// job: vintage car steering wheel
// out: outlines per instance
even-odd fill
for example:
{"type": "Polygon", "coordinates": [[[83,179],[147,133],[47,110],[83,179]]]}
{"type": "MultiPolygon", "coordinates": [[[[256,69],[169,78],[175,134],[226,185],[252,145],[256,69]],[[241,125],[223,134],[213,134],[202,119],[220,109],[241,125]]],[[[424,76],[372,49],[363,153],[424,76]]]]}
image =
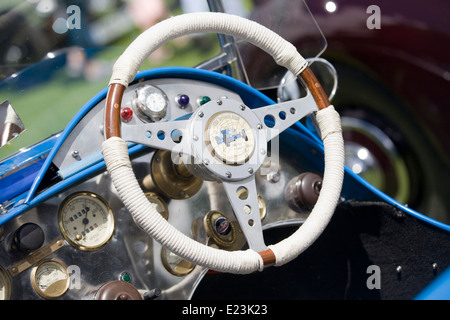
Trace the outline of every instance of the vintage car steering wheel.
{"type": "Polygon", "coordinates": [[[242,274],[250,273],[270,265],[282,265],[292,260],[312,244],[323,231],[331,218],[340,196],[344,173],[344,153],[340,119],[314,75],[294,46],[270,30],[252,21],[240,17],[222,13],[201,12],[172,17],[153,26],[140,35],[115,62],[107,96],[105,118],[103,153],[107,168],[121,199],[139,225],[151,236],[174,253],[196,264],[217,271],[242,274]],[[230,251],[213,248],[195,241],[179,231],[163,218],[149,202],[140,187],[132,170],[127,143],[121,137],[120,109],[124,90],[134,78],[143,61],[156,49],[169,40],[188,34],[206,32],[232,35],[245,40],[261,48],[271,55],[279,65],[284,66],[305,82],[309,90],[308,97],[292,101],[259,108],[252,110],[240,102],[229,99],[208,102],[197,109],[188,120],[156,122],[133,126],[134,134],[140,135],[147,146],[160,149],[171,150],[175,154],[182,156],[183,162],[190,164],[192,172],[203,179],[221,181],[249,245],[248,250],[230,251]],[[316,118],[324,145],[325,157],[325,167],[321,192],[316,204],[305,223],[291,236],[274,245],[265,246],[258,207],[255,174],[265,159],[268,142],[307,114],[317,110],[316,118]],[[218,127],[237,128],[242,135],[231,143],[219,139],[218,127]],[[243,200],[237,194],[240,189],[247,189],[248,198],[243,200]],[[171,139],[172,131],[182,135],[181,141],[171,139]],[[274,124],[270,126],[264,122],[266,116],[271,116],[274,124]]]}

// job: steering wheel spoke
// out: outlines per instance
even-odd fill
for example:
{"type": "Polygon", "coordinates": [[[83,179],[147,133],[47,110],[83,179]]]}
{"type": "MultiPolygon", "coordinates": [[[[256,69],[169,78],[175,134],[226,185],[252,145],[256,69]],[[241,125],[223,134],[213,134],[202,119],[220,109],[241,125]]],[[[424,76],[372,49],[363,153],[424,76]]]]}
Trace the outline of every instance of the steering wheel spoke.
{"type": "Polygon", "coordinates": [[[139,124],[122,124],[122,137],[125,141],[138,143],[149,147],[166,150],[183,154],[183,156],[187,156],[191,155],[191,150],[190,146],[187,142],[187,138],[189,125],[189,120],[177,120],[179,121],[158,122],[139,124]]]}
{"type": "Polygon", "coordinates": [[[269,141],[277,136],[282,132],[310,113],[318,110],[317,106],[311,93],[309,91],[307,95],[302,98],[254,109],[253,111],[261,121],[261,124],[267,133],[267,141],[269,141]]]}
{"type": "Polygon", "coordinates": [[[330,104],[328,97],[312,72],[294,46],[273,32],[256,23],[240,17],[221,13],[211,13],[199,12],[171,18],[161,22],[150,28],[134,41],[115,63],[106,100],[103,152],[107,168],[122,200],[136,221],[143,221],[145,231],[170,250],[197,265],[219,271],[237,273],[250,273],[262,268],[261,257],[265,265],[282,265],[292,260],[307,248],[322,233],[333,214],[340,197],[344,173],[344,161],[343,142],[339,115],[330,104]],[[220,108],[209,101],[194,112],[189,120],[163,122],[135,125],[120,122],[120,110],[123,94],[128,84],[132,82],[142,63],[151,53],[167,41],[187,34],[200,32],[222,33],[239,37],[256,45],[271,55],[277,63],[303,79],[309,90],[305,98],[251,110],[239,101],[222,101],[220,108]],[[231,252],[206,247],[175,229],[151,206],[133,174],[128,153],[128,147],[125,141],[136,142],[150,147],[178,152],[190,160],[198,160],[193,165],[197,176],[206,180],[221,181],[251,250],[231,252]],[[319,198],[306,223],[301,228],[286,239],[268,248],[264,242],[254,173],[262,166],[267,152],[267,143],[306,115],[317,110],[317,123],[322,136],[326,156],[323,185],[319,198]]]}
{"type": "Polygon", "coordinates": [[[245,236],[248,244],[250,248],[257,252],[265,251],[267,248],[265,244],[262,231],[262,226],[256,188],[255,179],[253,175],[251,177],[241,181],[223,181],[223,185],[227,195],[228,199],[232,206],[236,217],[245,236]]]}

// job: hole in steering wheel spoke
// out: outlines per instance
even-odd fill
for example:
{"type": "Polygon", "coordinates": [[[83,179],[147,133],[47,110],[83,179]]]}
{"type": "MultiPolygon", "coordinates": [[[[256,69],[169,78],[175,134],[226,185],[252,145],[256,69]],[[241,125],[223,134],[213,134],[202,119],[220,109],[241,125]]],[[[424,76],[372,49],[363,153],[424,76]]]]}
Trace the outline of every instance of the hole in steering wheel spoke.
{"type": "Polygon", "coordinates": [[[272,128],[275,126],[275,118],[271,115],[269,114],[264,117],[264,123],[267,127],[272,128]]]}
{"type": "Polygon", "coordinates": [[[180,130],[176,129],[171,132],[171,138],[174,143],[180,143],[182,139],[182,132],[180,130]]]}
{"type": "Polygon", "coordinates": [[[238,186],[236,193],[237,197],[241,200],[247,200],[248,196],[248,191],[246,187],[242,186],[240,186],[239,188],[238,186]]]}
{"type": "Polygon", "coordinates": [[[251,228],[254,224],[254,220],[253,219],[249,219],[248,222],[248,224],[251,228]]]}
{"type": "Polygon", "coordinates": [[[165,138],[165,132],[161,130],[159,132],[158,130],[157,136],[159,140],[164,140],[165,138]]]}

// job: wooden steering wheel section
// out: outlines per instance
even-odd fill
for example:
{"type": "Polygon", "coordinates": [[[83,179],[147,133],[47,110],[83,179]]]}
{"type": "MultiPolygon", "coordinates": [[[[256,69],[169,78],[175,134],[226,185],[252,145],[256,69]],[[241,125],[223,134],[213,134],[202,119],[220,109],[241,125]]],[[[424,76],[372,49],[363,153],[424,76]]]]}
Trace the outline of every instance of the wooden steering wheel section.
{"type": "Polygon", "coordinates": [[[319,110],[327,108],[330,104],[328,97],[323,88],[310,68],[306,67],[304,71],[299,75],[305,82],[307,87],[311,93],[316,103],[319,110]]]}
{"type": "Polygon", "coordinates": [[[105,119],[105,124],[104,128],[105,138],[108,139],[112,137],[121,137],[120,126],[120,114],[122,99],[125,89],[126,89],[124,85],[114,83],[116,84],[111,84],[108,90],[106,102],[105,119]]]}
{"type": "MultiPolygon", "coordinates": [[[[106,139],[113,137],[121,137],[120,126],[120,114],[122,99],[125,89],[125,85],[114,83],[110,85],[107,95],[105,117],[105,125],[104,130],[106,139]]],[[[319,110],[327,108],[330,104],[328,97],[319,82],[310,68],[306,67],[304,71],[300,75],[313,97],[317,105],[319,110]]],[[[271,249],[258,252],[262,259],[265,267],[274,265],[276,261],[276,257],[271,249]]]]}

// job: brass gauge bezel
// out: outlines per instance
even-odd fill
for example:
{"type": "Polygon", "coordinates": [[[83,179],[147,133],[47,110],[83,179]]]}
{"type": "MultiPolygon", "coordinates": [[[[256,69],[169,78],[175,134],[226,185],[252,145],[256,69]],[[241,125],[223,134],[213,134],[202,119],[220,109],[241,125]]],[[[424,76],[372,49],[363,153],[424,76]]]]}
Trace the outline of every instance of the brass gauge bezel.
{"type": "Polygon", "coordinates": [[[5,269],[1,266],[0,267],[0,277],[5,287],[5,296],[3,300],[9,300],[11,299],[12,291],[12,286],[11,279],[5,269]]]}
{"type": "Polygon", "coordinates": [[[171,151],[163,150],[161,149],[156,151],[151,162],[151,173],[149,186],[156,187],[157,192],[171,199],[175,199],[179,200],[183,199],[187,199],[195,195],[199,191],[203,184],[203,180],[199,179],[190,172],[183,163],[177,164],[173,164],[171,151]]]}
{"type": "Polygon", "coordinates": [[[70,283],[70,275],[67,268],[65,264],[60,261],[56,259],[44,259],[34,266],[31,272],[31,282],[34,289],[40,296],[46,299],[55,299],[60,297],[64,295],[68,291],[70,283]],[[54,285],[57,283],[56,290],[54,286],[55,292],[48,293],[41,290],[39,283],[37,279],[38,274],[38,270],[48,264],[58,265],[59,271],[63,271],[67,277],[64,279],[58,280],[50,285],[54,285]]]}
{"type": "Polygon", "coordinates": [[[158,194],[151,192],[146,192],[145,195],[146,197],[151,203],[156,205],[156,210],[160,213],[162,217],[168,220],[169,214],[168,206],[167,205],[163,198],[158,195],[158,194]]]}
{"type": "Polygon", "coordinates": [[[246,242],[246,239],[244,234],[238,223],[229,219],[226,215],[221,212],[217,210],[210,210],[205,216],[203,222],[205,230],[207,234],[213,242],[215,244],[221,248],[227,250],[233,251],[242,249],[246,242]],[[225,235],[221,235],[215,231],[215,225],[216,221],[221,218],[224,218],[228,220],[231,226],[231,229],[229,233],[225,235]]]}
{"type": "Polygon", "coordinates": [[[162,247],[161,252],[161,260],[164,266],[168,272],[176,276],[185,276],[187,275],[193,271],[196,265],[178,256],[169,250],[164,247],[162,247]],[[167,259],[167,254],[172,254],[176,258],[180,260],[175,268],[171,265],[167,259]]]}
{"type": "Polygon", "coordinates": [[[78,192],[69,196],[64,200],[59,209],[58,216],[58,225],[62,235],[68,243],[77,249],[84,251],[95,251],[100,249],[104,247],[111,239],[114,233],[115,229],[115,219],[114,214],[108,203],[100,196],[94,193],[90,192],[78,192]],[[75,238],[70,235],[70,232],[68,232],[63,220],[65,210],[69,204],[81,197],[86,197],[90,198],[102,207],[102,209],[108,217],[107,223],[108,223],[107,237],[98,243],[94,245],[85,245],[81,243],[75,238]]]}

